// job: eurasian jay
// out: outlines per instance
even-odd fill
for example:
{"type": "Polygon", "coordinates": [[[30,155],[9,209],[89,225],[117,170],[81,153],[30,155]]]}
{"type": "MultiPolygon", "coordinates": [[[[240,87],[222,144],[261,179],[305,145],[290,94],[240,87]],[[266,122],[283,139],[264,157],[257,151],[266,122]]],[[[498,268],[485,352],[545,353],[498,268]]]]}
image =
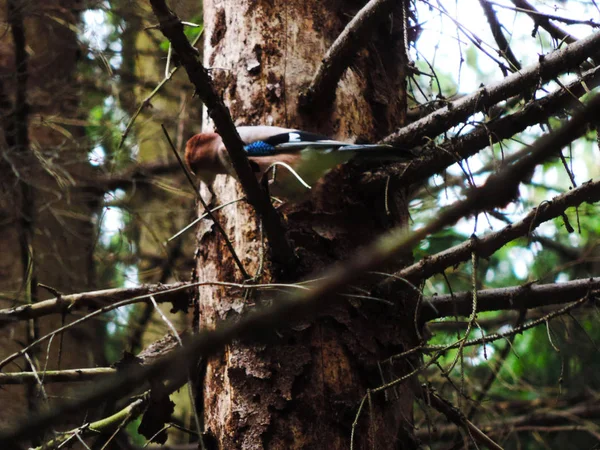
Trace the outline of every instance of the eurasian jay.
{"type": "MultiPolygon", "coordinates": [[[[409,151],[382,144],[351,144],[333,140],[317,134],[298,130],[271,126],[239,126],[237,130],[244,144],[250,163],[260,180],[265,173],[275,165],[289,165],[306,184],[311,185],[324,175],[329,169],[354,157],[374,158],[389,161],[407,161],[415,156],[409,151]]],[[[190,169],[205,183],[212,195],[212,185],[217,174],[236,175],[230,162],[228,154],[222,139],[217,133],[201,133],[190,138],[186,144],[185,159],[190,169]]],[[[302,187],[299,181],[286,176],[284,182],[278,177],[281,171],[288,172],[284,169],[279,169],[276,181],[277,189],[275,194],[290,198],[307,187],[302,187]]]]}

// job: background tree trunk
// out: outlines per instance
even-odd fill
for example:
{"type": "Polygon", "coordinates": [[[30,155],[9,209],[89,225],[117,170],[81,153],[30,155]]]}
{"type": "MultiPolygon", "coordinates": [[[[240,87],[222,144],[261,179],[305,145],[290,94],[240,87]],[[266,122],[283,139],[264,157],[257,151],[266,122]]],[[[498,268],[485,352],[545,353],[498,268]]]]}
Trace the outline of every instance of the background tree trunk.
{"type": "MultiPolygon", "coordinates": [[[[348,448],[358,405],[368,388],[376,387],[409,370],[405,365],[377,365],[380,361],[417,341],[412,316],[413,294],[396,295],[391,304],[367,300],[340,300],[314,321],[298,323],[290,330],[280,330],[268,336],[268,344],[238,342],[207,362],[202,401],[207,432],[212,433],[221,448],[348,448]]],[[[205,1],[205,66],[212,68],[215,85],[222,92],[237,125],[275,125],[309,130],[343,140],[378,140],[403,123],[406,103],[404,77],[405,57],[402,6],[398,5],[370,38],[371,42],[341,80],[331,107],[305,114],[298,110],[298,95],[308,83],[333,40],[363,4],[359,2],[312,1],[240,2],[205,1]]],[[[267,259],[263,268],[260,226],[250,208],[241,202],[217,214],[248,272],[262,282],[292,282],[319,275],[319,269],[347,257],[393,224],[407,224],[406,190],[393,187],[385,197],[386,177],[378,168],[352,162],[330,172],[306,201],[279,207],[300,261],[295,274],[282,275],[267,259]]],[[[374,396],[358,422],[355,444],[364,449],[369,442],[377,448],[415,448],[411,433],[413,394],[407,384],[388,395],[374,396]]],[[[274,295],[265,290],[248,296],[241,290],[202,286],[199,299],[200,327],[213,327],[218,320],[242,314],[255,307],[269,303],[274,295]]],[[[197,271],[198,280],[242,280],[222,240],[207,222],[199,231],[199,255],[197,271]]],[[[219,205],[243,195],[234,179],[221,177],[215,183],[219,205]]],[[[348,287],[347,293],[359,294],[380,276],[348,287]]],[[[397,263],[409,261],[408,254],[397,263]]],[[[207,120],[205,130],[213,127],[207,120]]]]}
{"type": "MultiPolygon", "coordinates": [[[[79,110],[79,87],[75,69],[81,54],[80,44],[73,30],[80,25],[79,2],[62,1],[38,2],[0,0],[0,21],[11,24],[0,42],[1,151],[0,166],[0,284],[0,309],[56,296],[36,285],[43,282],[59,292],[68,293],[90,290],[95,287],[93,253],[96,237],[94,218],[103,194],[78,188],[76,179],[92,177],[92,169],[87,160],[89,150],[83,126],[86,112],[79,110]],[[23,33],[24,43],[14,38],[16,30],[23,33]],[[18,137],[20,126],[24,130],[27,142],[18,137]],[[20,75],[27,84],[18,88],[20,75]],[[19,97],[19,88],[24,92],[24,99],[19,97]]],[[[102,339],[103,322],[95,322],[89,326],[68,331],[62,340],[59,336],[41,351],[35,350],[29,354],[37,370],[44,367],[49,369],[87,367],[103,362],[102,339]]],[[[35,387],[7,386],[0,390],[0,427],[9,427],[28,410],[34,411],[40,408],[45,396],[54,399],[68,395],[67,385],[50,385],[43,393],[35,387]]],[[[56,315],[41,319],[14,323],[0,330],[0,345],[6,356],[65,323],[56,315]]],[[[11,365],[11,370],[29,370],[28,367],[11,365]]],[[[65,417],[65,423],[74,423],[65,417]]]]}

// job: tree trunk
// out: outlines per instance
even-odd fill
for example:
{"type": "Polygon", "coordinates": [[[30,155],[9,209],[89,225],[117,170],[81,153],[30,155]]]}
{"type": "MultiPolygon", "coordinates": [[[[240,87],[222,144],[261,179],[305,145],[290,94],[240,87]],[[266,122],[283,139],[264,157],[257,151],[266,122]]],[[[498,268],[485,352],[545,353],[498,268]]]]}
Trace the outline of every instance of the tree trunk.
{"type": "MultiPolygon", "coordinates": [[[[74,76],[81,49],[73,28],[79,25],[79,2],[55,1],[44,3],[13,0],[0,1],[1,22],[7,25],[0,46],[1,81],[0,86],[1,145],[0,171],[0,281],[0,309],[56,296],[38,286],[38,282],[64,293],[92,290],[94,277],[93,252],[96,235],[93,216],[103,195],[78,189],[75,180],[90,177],[91,168],[87,161],[88,148],[80,114],[78,84],[74,76]]],[[[37,370],[46,369],[90,367],[102,362],[102,322],[83,327],[69,330],[63,338],[57,337],[49,348],[47,344],[28,353],[37,370]]],[[[39,409],[46,395],[52,400],[69,394],[64,385],[45,386],[45,394],[36,387],[8,386],[0,390],[0,428],[11,427],[29,411],[39,409]]],[[[0,337],[0,346],[5,357],[65,323],[59,315],[26,322],[20,322],[3,327],[0,337]]],[[[25,360],[7,366],[6,371],[27,370],[31,367],[25,360]]]]}
{"type": "MultiPolygon", "coordinates": [[[[201,401],[206,430],[213,435],[220,448],[349,448],[352,426],[361,400],[369,388],[375,388],[412,370],[408,365],[382,363],[384,359],[417,342],[413,316],[414,293],[410,292],[391,296],[392,303],[361,299],[331,299],[331,304],[314,320],[299,321],[293,328],[270,331],[268,343],[237,342],[207,362],[201,401]]],[[[328,48],[364,3],[309,0],[262,2],[240,0],[233,2],[205,1],[205,66],[212,68],[215,85],[223,94],[237,125],[273,125],[310,130],[341,140],[376,141],[404,122],[405,106],[405,52],[402,7],[399,3],[381,22],[338,86],[332,106],[309,114],[298,110],[298,94],[310,81],[328,48]]],[[[304,201],[279,207],[300,262],[294,275],[284,275],[265,257],[264,268],[260,228],[251,209],[242,202],[221,210],[217,216],[232,241],[248,273],[259,276],[258,282],[292,282],[319,276],[319,271],[328,265],[361,254],[356,250],[393,225],[406,224],[408,215],[404,189],[389,183],[386,169],[352,162],[330,171],[304,201]]],[[[355,432],[354,448],[415,448],[412,432],[412,405],[414,396],[408,383],[391,392],[373,397],[365,404],[355,432]]],[[[220,320],[230,318],[270,302],[282,294],[264,290],[247,295],[242,290],[202,286],[199,298],[199,326],[211,328],[220,320]]],[[[243,281],[221,237],[207,221],[199,232],[199,254],[197,270],[198,280],[243,281]]],[[[233,178],[218,177],[215,188],[219,205],[244,195],[233,178]]],[[[347,294],[363,294],[380,276],[348,286],[347,294]]],[[[398,260],[398,266],[410,260],[410,254],[398,260]]],[[[207,121],[204,130],[213,128],[207,121]]]]}

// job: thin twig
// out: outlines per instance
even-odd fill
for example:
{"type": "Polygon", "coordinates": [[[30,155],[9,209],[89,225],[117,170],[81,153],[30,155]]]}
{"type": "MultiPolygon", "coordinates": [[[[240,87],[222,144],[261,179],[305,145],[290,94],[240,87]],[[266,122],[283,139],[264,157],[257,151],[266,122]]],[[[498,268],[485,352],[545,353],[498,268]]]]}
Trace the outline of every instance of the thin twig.
{"type": "MultiPolygon", "coordinates": [[[[467,420],[471,420],[477,411],[478,407],[485,397],[494,383],[504,364],[510,353],[516,334],[513,334],[507,338],[508,340],[506,344],[495,358],[494,361],[490,366],[490,372],[488,376],[481,385],[481,388],[466,415],[467,420]]],[[[522,309],[521,310],[513,328],[519,328],[525,319],[527,311],[528,310],[522,309]]]]}
{"type": "Polygon", "coordinates": [[[246,281],[251,278],[245,269],[235,250],[224,229],[200,194],[198,187],[194,182],[188,169],[182,160],[177,150],[174,146],[168,132],[163,124],[160,125],[172,150],[177,159],[177,160],[185,174],[187,179],[204,209],[206,214],[210,217],[218,231],[222,236],[227,247],[243,277],[246,281]]]}
{"type": "Polygon", "coordinates": [[[503,4],[488,0],[483,0],[488,4],[496,6],[514,11],[522,12],[526,13],[531,16],[543,17],[552,20],[562,22],[568,25],[586,25],[595,28],[600,27],[600,23],[595,22],[593,19],[585,20],[568,18],[563,16],[545,13],[543,13],[535,9],[532,9],[520,7],[513,7],[503,4]]]}
{"type": "Polygon", "coordinates": [[[92,435],[96,435],[101,432],[106,433],[119,430],[130,421],[134,419],[142,413],[144,408],[148,405],[150,396],[146,394],[137,399],[118,412],[95,422],[86,424],[73,430],[61,433],[60,435],[33,450],[47,450],[60,448],[76,435],[81,435],[85,436],[92,435]]]}
{"type": "Polygon", "coordinates": [[[436,392],[425,386],[422,391],[428,390],[430,392],[421,392],[421,398],[434,408],[444,415],[447,419],[459,427],[464,428],[471,438],[477,442],[486,445],[486,447],[495,450],[502,450],[502,447],[495,442],[484,433],[471,422],[455,407],[447,400],[443,398],[436,392]]]}
{"type": "Polygon", "coordinates": [[[449,345],[440,345],[418,346],[401,353],[388,358],[389,362],[399,358],[403,358],[415,353],[420,352],[426,353],[431,352],[444,352],[458,348],[462,345],[464,347],[487,344],[516,334],[519,334],[527,330],[538,326],[554,318],[565,314],[589,301],[589,294],[562,308],[556,310],[550,313],[521,326],[508,331],[491,334],[483,337],[464,341],[461,340],[449,345]]]}
{"type": "Polygon", "coordinates": [[[367,399],[368,394],[365,394],[362,399],[360,403],[354,420],[352,424],[350,440],[350,450],[354,450],[354,440],[357,424],[358,426],[358,421],[364,405],[367,399]]]}
{"type": "MultiPolygon", "coordinates": [[[[151,100],[162,88],[172,77],[179,69],[180,66],[175,66],[169,71],[167,67],[165,70],[165,77],[144,100],[140,104],[127,124],[120,141],[117,149],[121,149],[135,121],[143,109],[149,105],[151,100]]],[[[191,44],[193,48],[200,39],[203,34],[204,30],[203,27],[198,35],[191,44]]],[[[171,47],[168,48],[171,50],[171,47]]]]}
{"type": "MultiPolygon", "coordinates": [[[[206,212],[204,214],[198,217],[193,221],[175,234],[168,239],[167,242],[171,241],[183,234],[195,225],[205,218],[210,215],[206,212]]],[[[211,209],[210,212],[215,212],[225,207],[238,202],[245,200],[245,197],[241,197],[211,209]]]]}
{"type": "MultiPolygon", "coordinates": [[[[196,405],[195,397],[193,391],[192,377],[188,369],[187,387],[188,395],[196,428],[196,430],[200,443],[201,450],[205,450],[206,449],[203,438],[203,432],[196,405]]],[[[150,299],[155,309],[171,331],[176,339],[181,348],[183,346],[183,342],[176,328],[159,307],[153,296],[151,296],[150,299]]]]}
{"type": "MultiPolygon", "coordinates": [[[[43,378],[44,383],[75,382],[89,381],[115,374],[117,369],[110,367],[102,367],[98,368],[88,368],[64,370],[52,370],[40,372],[43,378]]],[[[34,372],[13,372],[11,373],[0,373],[0,385],[30,384],[38,382],[34,372]]]]}

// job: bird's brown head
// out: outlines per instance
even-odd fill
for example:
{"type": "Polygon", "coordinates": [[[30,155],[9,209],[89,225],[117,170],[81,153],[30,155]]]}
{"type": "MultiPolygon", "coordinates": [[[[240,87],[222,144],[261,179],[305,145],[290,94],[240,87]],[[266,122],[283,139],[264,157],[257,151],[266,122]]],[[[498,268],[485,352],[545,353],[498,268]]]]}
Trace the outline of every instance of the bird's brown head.
{"type": "Polygon", "coordinates": [[[185,159],[188,166],[192,172],[201,177],[206,173],[218,174],[223,173],[227,173],[219,156],[220,148],[222,145],[222,141],[219,135],[215,133],[201,133],[194,136],[187,141],[185,152],[185,159]]]}

